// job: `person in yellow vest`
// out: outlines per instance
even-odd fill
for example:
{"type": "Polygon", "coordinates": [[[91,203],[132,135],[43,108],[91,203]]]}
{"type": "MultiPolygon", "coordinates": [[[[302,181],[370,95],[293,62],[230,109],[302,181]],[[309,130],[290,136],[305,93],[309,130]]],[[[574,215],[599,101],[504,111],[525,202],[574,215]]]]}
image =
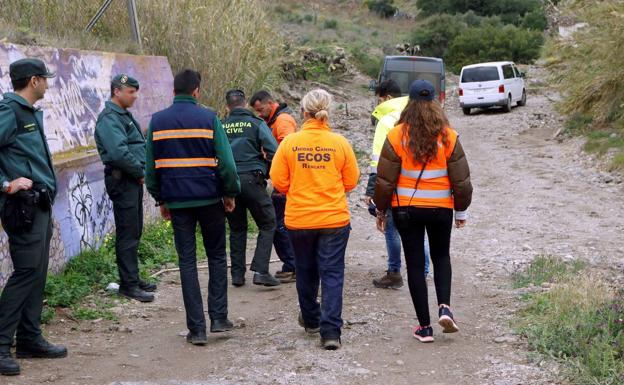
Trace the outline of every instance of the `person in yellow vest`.
{"type": "Polygon", "coordinates": [[[450,243],[454,209],[456,228],[465,227],[467,216],[466,211],[471,202],[472,188],[468,163],[456,131],[451,128],[441,106],[435,99],[435,90],[432,84],[425,80],[417,80],[410,86],[409,103],[402,113],[398,125],[390,131],[381,151],[373,200],[377,206],[377,226],[380,231],[384,231],[387,210],[391,208],[394,221],[402,239],[407,267],[408,285],[419,323],[412,335],[421,342],[433,342],[433,330],[430,323],[427,288],[424,272],[424,243],[425,230],[429,238],[431,261],[434,267],[434,279],[439,309],[439,323],[445,334],[459,331],[450,308],[451,281],[450,243]]]}
{"type": "Polygon", "coordinates": [[[279,147],[273,159],[270,175],[276,189],[287,195],[285,215],[285,222],[294,249],[296,276],[296,285],[300,307],[299,324],[310,334],[320,332],[322,347],[327,350],[335,350],[341,347],[342,305],[344,280],[345,254],[350,232],[350,216],[346,194],[357,187],[360,172],[354,152],[348,141],[342,135],[332,132],[328,123],[331,95],[324,90],[314,89],[304,96],[301,103],[304,122],[299,132],[288,135],[279,147]],[[321,287],[321,303],[317,302],[319,287],[321,287]]]}

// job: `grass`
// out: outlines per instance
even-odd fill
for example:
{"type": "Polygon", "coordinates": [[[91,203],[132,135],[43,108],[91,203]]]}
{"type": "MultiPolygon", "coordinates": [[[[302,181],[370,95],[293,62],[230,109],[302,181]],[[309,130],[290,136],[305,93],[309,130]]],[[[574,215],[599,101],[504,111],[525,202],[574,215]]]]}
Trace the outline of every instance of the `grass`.
{"type": "Polygon", "coordinates": [[[270,88],[278,83],[278,67],[276,62],[281,46],[281,37],[274,32],[266,14],[265,3],[245,0],[220,1],[216,0],[179,0],[173,1],[143,0],[137,2],[137,11],[142,39],[142,49],[131,40],[125,1],[114,1],[91,33],[83,32],[84,28],[102,4],[102,0],[82,0],[79,7],[74,0],[37,1],[25,0],[2,0],[2,11],[0,15],[0,39],[7,37],[11,42],[97,50],[167,56],[174,73],[184,68],[193,68],[202,73],[202,102],[219,110],[224,111],[224,95],[227,90],[234,87],[243,89],[250,94],[261,88],[270,88]]]}
{"type": "Polygon", "coordinates": [[[515,326],[526,339],[531,349],[559,361],[564,366],[567,379],[573,384],[583,385],[590,384],[613,385],[624,383],[624,291],[614,291],[599,277],[591,274],[579,262],[565,262],[555,257],[538,257],[525,271],[514,275],[514,286],[520,287],[547,282],[553,283],[550,290],[529,295],[526,307],[520,311],[515,326]]]}
{"type": "Polygon", "coordinates": [[[513,274],[513,284],[514,288],[526,287],[530,285],[539,286],[543,283],[554,283],[566,276],[576,274],[585,268],[585,263],[579,260],[575,260],[571,262],[565,262],[560,258],[552,256],[537,256],[532,262],[526,270],[517,272],[513,274]]]}

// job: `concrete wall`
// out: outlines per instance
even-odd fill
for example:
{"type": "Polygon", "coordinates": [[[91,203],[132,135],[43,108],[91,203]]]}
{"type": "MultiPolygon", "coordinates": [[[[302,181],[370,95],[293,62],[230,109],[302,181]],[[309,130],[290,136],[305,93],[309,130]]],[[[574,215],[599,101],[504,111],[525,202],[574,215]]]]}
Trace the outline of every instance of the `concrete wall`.
{"type": "MultiPolygon", "coordinates": [[[[73,149],[94,145],[93,133],[97,117],[110,95],[110,79],[117,73],[126,73],[136,78],[140,84],[140,97],[131,111],[145,130],[152,114],[171,104],[173,76],[166,57],[141,56],[63,49],[0,44],[0,92],[10,92],[9,63],[24,57],[37,57],[45,61],[51,70],[57,72],[57,77],[49,80],[49,89],[44,99],[37,105],[44,110],[44,125],[49,146],[55,157],[59,191],[53,208],[54,234],[52,239],[50,269],[58,272],[68,260],[86,248],[98,248],[105,235],[113,230],[112,204],[105,192],[102,167],[97,153],[92,150],[73,153],[73,149]]],[[[0,230],[0,287],[5,284],[12,269],[6,234],[0,230]]],[[[147,219],[153,218],[157,213],[152,200],[147,198],[144,204],[147,219]]]]}

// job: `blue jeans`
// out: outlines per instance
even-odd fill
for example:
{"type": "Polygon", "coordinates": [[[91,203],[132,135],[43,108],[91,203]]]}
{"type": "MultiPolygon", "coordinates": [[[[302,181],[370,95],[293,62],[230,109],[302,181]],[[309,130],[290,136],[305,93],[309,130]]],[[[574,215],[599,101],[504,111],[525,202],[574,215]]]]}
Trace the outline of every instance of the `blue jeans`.
{"type": "Polygon", "coordinates": [[[341,317],[344,280],[345,254],[351,227],[348,225],[337,228],[300,230],[288,230],[295,254],[296,282],[299,303],[305,326],[309,328],[320,327],[321,338],[332,339],[340,338],[343,322],[341,317]],[[321,305],[317,300],[320,282],[322,294],[321,305]]]}
{"type": "Polygon", "coordinates": [[[293,247],[290,240],[288,231],[285,226],[285,215],[286,195],[277,193],[274,192],[271,196],[275,212],[276,222],[276,227],[273,240],[273,244],[277,255],[283,263],[281,270],[283,272],[295,272],[295,264],[293,247]]]}
{"type": "MultiPolygon", "coordinates": [[[[400,272],[401,266],[401,239],[398,231],[395,226],[391,211],[389,210],[386,217],[386,228],[384,233],[388,255],[388,272],[400,272]]],[[[425,276],[429,274],[430,254],[428,237],[425,236],[424,246],[425,264],[425,276]]]]}

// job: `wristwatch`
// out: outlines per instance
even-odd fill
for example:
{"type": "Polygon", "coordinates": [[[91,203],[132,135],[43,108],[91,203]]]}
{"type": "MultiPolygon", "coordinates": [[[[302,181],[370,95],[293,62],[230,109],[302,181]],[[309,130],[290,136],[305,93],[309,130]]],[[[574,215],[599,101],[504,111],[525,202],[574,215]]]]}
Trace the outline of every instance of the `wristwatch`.
{"type": "Polygon", "coordinates": [[[10,192],[10,182],[8,181],[4,181],[2,184],[1,190],[3,193],[7,193],[10,192]]]}

